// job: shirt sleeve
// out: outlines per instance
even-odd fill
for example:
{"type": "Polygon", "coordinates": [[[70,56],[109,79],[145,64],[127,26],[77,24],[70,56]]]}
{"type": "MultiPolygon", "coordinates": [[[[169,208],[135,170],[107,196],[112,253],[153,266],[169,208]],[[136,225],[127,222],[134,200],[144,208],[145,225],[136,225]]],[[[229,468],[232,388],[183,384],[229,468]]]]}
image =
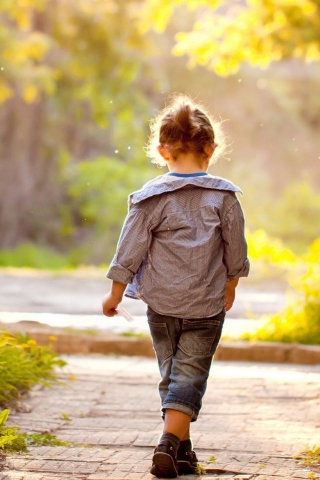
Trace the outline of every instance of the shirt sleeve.
{"type": "Polygon", "coordinates": [[[130,209],[123,226],[117,247],[116,253],[112,261],[106,276],[115,281],[126,284],[131,283],[134,276],[137,272],[144,258],[148,251],[149,245],[151,238],[148,219],[147,215],[138,207],[132,207],[130,209]]]}
{"type": "Polygon", "coordinates": [[[244,216],[239,201],[235,197],[235,201],[225,214],[222,220],[222,236],[224,244],[224,262],[227,269],[227,280],[229,281],[241,277],[245,277],[249,275],[250,264],[247,255],[247,245],[244,232],[244,216]]]}

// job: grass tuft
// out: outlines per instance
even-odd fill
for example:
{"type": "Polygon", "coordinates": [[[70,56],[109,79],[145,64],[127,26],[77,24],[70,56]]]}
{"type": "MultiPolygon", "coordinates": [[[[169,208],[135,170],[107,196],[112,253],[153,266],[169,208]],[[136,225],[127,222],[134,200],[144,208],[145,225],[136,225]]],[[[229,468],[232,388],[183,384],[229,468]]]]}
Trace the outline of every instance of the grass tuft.
{"type": "Polygon", "coordinates": [[[62,367],[67,364],[48,346],[41,346],[37,345],[36,341],[25,335],[20,333],[15,335],[5,331],[0,331],[0,407],[5,407],[19,399],[23,393],[27,391],[34,385],[38,383],[48,386],[57,381],[55,370],[56,367],[62,367]]]}
{"type": "Polygon", "coordinates": [[[308,446],[306,449],[302,451],[300,455],[295,456],[294,458],[302,463],[303,465],[308,466],[313,466],[320,467],[320,445],[317,445],[313,447],[314,448],[308,446]]]}
{"type": "Polygon", "coordinates": [[[47,433],[35,433],[29,434],[20,431],[19,427],[6,427],[6,423],[9,415],[9,410],[5,408],[0,414],[0,451],[7,453],[13,453],[26,452],[29,445],[30,446],[41,446],[45,445],[58,446],[70,446],[69,442],[65,442],[58,439],[54,435],[47,433]]]}

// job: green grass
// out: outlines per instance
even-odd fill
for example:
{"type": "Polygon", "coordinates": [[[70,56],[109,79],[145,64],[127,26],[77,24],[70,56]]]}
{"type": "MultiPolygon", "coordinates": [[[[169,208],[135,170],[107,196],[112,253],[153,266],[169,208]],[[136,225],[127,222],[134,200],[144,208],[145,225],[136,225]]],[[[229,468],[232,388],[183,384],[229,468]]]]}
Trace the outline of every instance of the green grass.
{"type": "Polygon", "coordinates": [[[6,250],[0,250],[0,267],[34,268],[39,269],[58,270],[63,268],[67,268],[70,266],[67,258],[57,253],[52,249],[40,247],[33,244],[22,244],[14,249],[6,250]]]}
{"type": "Polygon", "coordinates": [[[143,338],[149,338],[150,336],[150,334],[146,333],[141,333],[135,332],[131,330],[130,331],[124,332],[119,335],[126,337],[143,338]]]}
{"type": "Polygon", "coordinates": [[[320,467],[320,445],[315,445],[317,446],[311,447],[308,446],[305,450],[302,451],[300,455],[293,457],[301,463],[306,466],[311,466],[320,467]]]}
{"type": "Polygon", "coordinates": [[[48,346],[38,346],[36,342],[29,337],[22,334],[13,335],[5,331],[0,332],[0,406],[4,407],[8,405],[21,397],[21,394],[27,391],[34,385],[38,383],[49,386],[57,381],[56,373],[55,371],[56,367],[63,367],[66,363],[48,346]]]}
{"type": "MultiPolygon", "coordinates": [[[[93,267],[92,265],[88,266],[87,261],[89,248],[85,249],[76,248],[64,254],[58,253],[55,249],[31,243],[24,243],[12,249],[6,249],[0,250],[0,268],[23,268],[41,270],[46,270],[54,272],[65,271],[72,271],[80,267],[85,268],[93,267]]],[[[108,266],[107,264],[95,265],[95,269],[102,269],[107,270],[108,266]]]]}
{"type": "Polygon", "coordinates": [[[320,474],[320,446],[319,444],[313,447],[309,447],[309,446],[298,455],[293,457],[298,463],[310,468],[312,471],[308,474],[308,478],[313,479],[319,479],[320,477],[319,472],[320,474]]]}
{"type": "Polygon", "coordinates": [[[35,433],[29,434],[20,431],[19,427],[14,426],[12,427],[7,427],[6,424],[9,414],[9,410],[5,408],[0,414],[0,449],[6,453],[15,453],[27,451],[28,446],[41,446],[45,445],[58,446],[70,446],[69,442],[65,442],[58,439],[54,435],[47,433],[35,433]]]}
{"type": "Polygon", "coordinates": [[[93,336],[98,334],[98,331],[93,329],[88,328],[86,329],[79,329],[71,327],[65,327],[63,330],[68,333],[83,334],[91,335],[93,336]]]}

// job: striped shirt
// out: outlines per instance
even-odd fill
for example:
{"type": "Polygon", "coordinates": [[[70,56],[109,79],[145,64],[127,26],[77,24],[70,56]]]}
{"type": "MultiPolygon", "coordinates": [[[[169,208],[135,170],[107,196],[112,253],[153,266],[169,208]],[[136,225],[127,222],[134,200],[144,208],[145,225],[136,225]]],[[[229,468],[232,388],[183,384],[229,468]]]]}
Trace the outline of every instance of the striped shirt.
{"type": "Polygon", "coordinates": [[[122,229],[116,252],[107,274],[108,278],[128,285],[125,292],[126,296],[141,299],[158,313],[179,318],[205,318],[218,314],[224,307],[224,298],[226,281],[249,275],[249,261],[247,257],[247,247],[244,235],[244,219],[240,204],[236,196],[240,189],[227,180],[204,173],[195,174],[182,174],[172,173],[159,176],[149,182],[140,190],[131,194],[129,198],[129,211],[122,229]]]}

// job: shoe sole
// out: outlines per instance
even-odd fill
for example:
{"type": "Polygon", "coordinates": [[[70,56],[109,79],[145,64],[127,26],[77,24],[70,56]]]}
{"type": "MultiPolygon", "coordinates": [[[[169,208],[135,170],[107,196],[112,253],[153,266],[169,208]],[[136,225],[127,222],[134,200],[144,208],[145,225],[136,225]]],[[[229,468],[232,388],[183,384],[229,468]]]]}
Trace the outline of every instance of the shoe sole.
{"type": "Polygon", "coordinates": [[[153,464],[151,468],[150,473],[159,478],[176,478],[178,475],[178,471],[175,465],[173,458],[169,454],[161,452],[156,452],[153,457],[153,464]]]}

